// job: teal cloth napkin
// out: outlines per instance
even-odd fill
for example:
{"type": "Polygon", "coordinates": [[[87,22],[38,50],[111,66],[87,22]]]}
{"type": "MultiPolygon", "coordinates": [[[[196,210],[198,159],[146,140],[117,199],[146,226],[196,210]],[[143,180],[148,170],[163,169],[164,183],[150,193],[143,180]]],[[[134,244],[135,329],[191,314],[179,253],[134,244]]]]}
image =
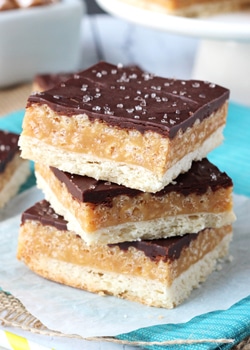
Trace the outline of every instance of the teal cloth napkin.
{"type": "Polygon", "coordinates": [[[143,340],[149,342],[156,341],[160,342],[167,341],[207,339],[211,340],[218,339],[234,339],[233,343],[223,343],[219,344],[215,342],[193,343],[177,345],[150,345],[142,346],[146,349],[155,350],[175,350],[180,348],[182,350],[216,350],[214,349],[226,350],[231,349],[233,345],[238,343],[250,335],[250,295],[247,298],[243,299],[228,309],[206,313],[196,317],[185,323],[179,324],[167,324],[154,326],[143,328],[124,334],[118,335],[117,338],[123,340],[139,342],[143,340]]]}
{"type": "MultiPolygon", "coordinates": [[[[250,335],[250,296],[237,303],[227,310],[215,311],[198,316],[183,324],[167,324],[138,329],[128,333],[117,335],[117,339],[135,342],[158,342],[181,339],[234,339],[234,345],[250,335]]],[[[230,103],[227,124],[224,131],[225,140],[222,145],[210,153],[208,158],[222,171],[226,171],[229,176],[234,180],[234,193],[245,195],[250,197],[250,108],[245,107],[234,103],[230,103]]],[[[226,350],[231,348],[233,344],[221,344],[210,342],[203,342],[205,343],[178,345],[143,345],[144,349],[161,350],[165,349],[168,350],[177,349],[208,350],[217,349],[226,350]]],[[[0,129],[8,130],[13,132],[20,133],[22,128],[22,121],[24,114],[24,110],[21,110],[0,119],[0,129]]],[[[33,174],[26,184],[26,189],[36,183],[33,174]]]]}
{"type": "Polygon", "coordinates": [[[221,171],[225,171],[232,179],[234,184],[234,193],[250,196],[250,107],[246,107],[230,102],[227,122],[224,131],[224,135],[225,139],[222,145],[210,153],[208,157],[211,162],[218,166],[221,171]]]}

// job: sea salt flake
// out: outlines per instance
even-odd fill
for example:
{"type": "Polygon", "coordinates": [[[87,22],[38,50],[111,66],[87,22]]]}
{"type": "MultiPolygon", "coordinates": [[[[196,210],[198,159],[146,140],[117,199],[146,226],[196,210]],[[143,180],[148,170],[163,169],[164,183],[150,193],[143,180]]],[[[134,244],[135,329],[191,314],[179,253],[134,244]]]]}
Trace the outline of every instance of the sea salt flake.
{"type": "Polygon", "coordinates": [[[95,111],[100,111],[101,109],[101,107],[99,106],[96,106],[92,107],[92,110],[95,111]]]}
{"type": "Polygon", "coordinates": [[[81,88],[81,91],[86,91],[88,87],[88,85],[87,84],[83,84],[81,88]]]}
{"type": "Polygon", "coordinates": [[[93,99],[92,97],[88,95],[84,95],[82,98],[82,100],[85,104],[86,103],[93,99]]]}
{"type": "Polygon", "coordinates": [[[136,79],[137,78],[137,74],[134,73],[128,76],[130,77],[128,78],[132,79],[136,79]]]}
{"type": "Polygon", "coordinates": [[[206,95],[204,94],[199,94],[199,97],[202,98],[206,98],[206,95]]]}
{"type": "Polygon", "coordinates": [[[134,108],[130,108],[125,110],[129,113],[133,113],[134,112],[134,108]]]}
{"type": "Polygon", "coordinates": [[[142,108],[140,105],[136,105],[138,106],[135,106],[135,110],[139,111],[143,109],[142,108]]]}
{"type": "Polygon", "coordinates": [[[216,174],[212,173],[211,172],[210,176],[213,181],[216,181],[217,179],[217,178],[216,174]]]}
{"type": "Polygon", "coordinates": [[[201,87],[200,86],[200,83],[198,82],[194,82],[193,84],[192,82],[192,87],[197,88],[201,87]]]}

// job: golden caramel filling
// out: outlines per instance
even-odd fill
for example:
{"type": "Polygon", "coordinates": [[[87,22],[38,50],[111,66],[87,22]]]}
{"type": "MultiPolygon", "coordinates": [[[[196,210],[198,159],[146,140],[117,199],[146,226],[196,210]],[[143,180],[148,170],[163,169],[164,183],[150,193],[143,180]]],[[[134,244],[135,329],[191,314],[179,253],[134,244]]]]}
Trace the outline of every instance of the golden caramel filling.
{"type": "Polygon", "coordinates": [[[105,271],[121,274],[137,276],[147,279],[157,280],[165,284],[170,286],[175,278],[188,269],[193,264],[201,259],[218,245],[226,235],[231,234],[232,230],[231,225],[217,229],[206,229],[200,232],[196,239],[192,240],[189,246],[182,249],[180,257],[172,261],[163,262],[162,260],[154,261],[147,257],[142,251],[132,248],[127,251],[120,250],[117,246],[111,248],[106,245],[96,245],[90,248],[85,244],[83,240],[70,231],[60,231],[51,226],[44,226],[37,222],[27,221],[21,226],[19,237],[17,257],[28,265],[34,258],[39,259],[45,257],[87,267],[94,270],[105,271]]]}
{"type": "Polygon", "coordinates": [[[197,148],[214,132],[221,126],[225,124],[227,109],[227,104],[224,104],[217,112],[206,118],[201,123],[197,122],[193,127],[186,130],[185,133],[179,132],[173,140],[170,140],[157,133],[149,131],[142,134],[138,131],[134,130],[126,130],[115,127],[111,127],[98,121],[91,122],[86,115],[68,116],[59,116],[46,105],[33,105],[27,109],[23,125],[23,131],[22,136],[27,137],[36,138],[44,143],[66,151],[85,154],[94,159],[110,160],[122,163],[141,166],[149,170],[154,169],[154,172],[161,176],[165,173],[168,168],[179,160],[186,154],[197,148]]]}
{"type": "Polygon", "coordinates": [[[53,172],[46,166],[42,164],[36,163],[36,170],[45,180],[51,190],[59,201],[80,221],[83,228],[86,232],[90,233],[102,228],[121,224],[129,222],[145,221],[174,216],[179,215],[195,215],[201,213],[212,213],[217,214],[232,210],[232,187],[224,188],[222,187],[213,192],[209,187],[205,194],[199,195],[194,193],[187,196],[176,192],[170,192],[163,196],[155,196],[149,193],[142,193],[134,197],[120,195],[113,198],[112,205],[84,203],[74,199],[67,189],[65,184],[57,179],[53,172]]]}

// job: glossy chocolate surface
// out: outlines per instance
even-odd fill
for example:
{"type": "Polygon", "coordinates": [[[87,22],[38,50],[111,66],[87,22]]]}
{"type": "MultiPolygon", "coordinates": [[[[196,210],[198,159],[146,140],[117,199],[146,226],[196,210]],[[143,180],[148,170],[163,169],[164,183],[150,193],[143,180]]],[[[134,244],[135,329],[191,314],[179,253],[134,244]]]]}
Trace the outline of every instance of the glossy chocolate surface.
{"type": "MultiPolygon", "coordinates": [[[[127,250],[131,247],[133,247],[144,252],[144,254],[152,260],[157,261],[161,259],[164,261],[178,259],[180,255],[183,248],[189,245],[191,241],[197,237],[197,234],[190,233],[183,236],[173,237],[162,239],[145,241],[127,242],[114,244],[110,244],[109,247],[118,246],[122,250],[127,250]]],[[[62,216],[56,214],[49,204],[46,200],[42,200],[24,212],[21,219],[23,225],[27,220],[32,221],[37,221],[46,227],[46,225],[54,227],[59,230],[67,230],[67,221],[64,220],[62,216]]],[[[39,231],[37,234],[39,235],[39,231]]]]}
{"type": "MultiPolygon", "coordinates": [[[[191,169],[187,172],[178,176],[175,180],[160,191],[154,194],[150,194],[153,196],[163,196],[172,191],[180,193],[186,196],[192,193],[202,195],[210,188],[214,191],[222,187],[226,188],[232,186],[232,181],[226,173],[222,172],[214,165],[206,159],[201,160],[203,161],[193,162],[191,169]]],[[[90,177],[71,174],[52,167],[51,168],[54,174],[61,182],[65,183],[66,187],[73,197],[80,201],[97,204],[102,203],[110,203],[115,196],[122,195],[127,195],[132,197],[141,194],[141,191],[133,189],[120,185],[106,181],[96,180],[90,177]]]]}
{"type": "Polygon", "coordinates": [[[1,130],[0,131],[0,173],[4,171],[6,166],[13,158],[16,153],[19,152],[18,143],[19,135],[17,134],[1,130]]]}
{"type": "Polygon", "coordinates": [[[164,261],[177,259],[179,258],[183,248],[188,246],[192,240],[196,239],[198,234],[190,233],[181,236],[171,237],[163,239],[135,241],[136,242],[126,242],[108,245],[111,247],[116,245],[122,250],[127,251],[131,246],[139,250],[144,252],[144,254],[152,260],[155,261],[163,260],[164,261]]]}
{"type": "Polygon", "coordinates": [[[38,202],[34,205],[23,212],[21,219],[22,224],[26,221],[28,220],[33,221],[39,221],[42,225],[46,225],[55,227],[59,230],[67,230],[67,221],[61,216],[55,213],[49,202],[45,200],[40,200],[42,201],[38,202]]]}
{"type": "Polygon", "coordinates": [[[142,133],[152,131],[173,139],[180,128],[184,131],[193,125],[197,119],[202,120],[208,117],[222,106],[229,97],[229,90],[209,82],[193,80],[182,80],[163,78],[144,71],[136,66],[124,67],[120,65],[116,66],[105,62],[101,62],[86,70],[75,74],[73,78],[66,81],[47,91],[33,94],[28,99],[27,107],[34,103],[46,104],[59,115],[71,116],[85,113],[91,121],[98,120],[112,126],[123,129],[136,130],[142,133]]]}
{"type": "Polygon", "coordinates": [[[60,73],[56,74],[37,74],[34,79],[34,83],[38,85],[41,90],[48,90],[55,87],[55,86],[64,82],[70,78],[71,78],[75,75],[72,73],[60,73]]]}

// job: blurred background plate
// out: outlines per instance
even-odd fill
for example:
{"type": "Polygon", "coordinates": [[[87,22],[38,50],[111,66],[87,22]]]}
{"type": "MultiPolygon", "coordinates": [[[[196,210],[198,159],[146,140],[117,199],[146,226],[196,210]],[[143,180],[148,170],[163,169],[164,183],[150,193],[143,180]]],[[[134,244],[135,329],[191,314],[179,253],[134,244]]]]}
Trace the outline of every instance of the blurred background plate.
{"type": "Polygon", "coordinates": [[[204,18],[192,18],[169,15],[165,13],[155,12],[128,4],[119,0],[96,0],[99,6],[111,14],[145,26],[163,30],[177,34],[192,36],[201,38],[246,41],[250,41],[250,11],[233,13],[204,18]]]}
{"type": "Polygon", "coordinates": [[[19,9],[4,11],[0,12],[0,88],[9,86],[31,80],[36,73],[51,72],[72,71],[76,69],[79,61],[81,33],[81,24],[85,10],[85,3],[81,0],[61,0],[61,2],[55,4],[24,9],[19,9]]]}

